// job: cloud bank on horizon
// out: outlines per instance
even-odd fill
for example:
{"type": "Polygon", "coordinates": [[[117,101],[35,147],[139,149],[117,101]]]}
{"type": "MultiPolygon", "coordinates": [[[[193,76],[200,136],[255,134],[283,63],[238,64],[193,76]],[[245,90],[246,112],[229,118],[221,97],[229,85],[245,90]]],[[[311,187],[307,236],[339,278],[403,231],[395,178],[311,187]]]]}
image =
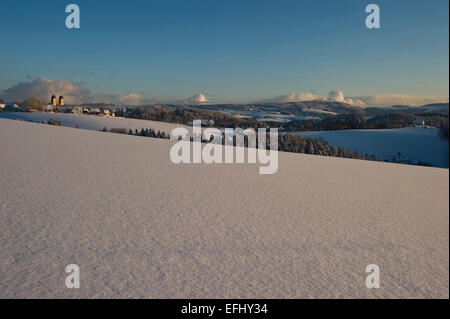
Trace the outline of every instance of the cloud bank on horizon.
{"type": "Polygon", "coordinates": [[[343,92],[340,90],[334,90],[329,92],[328,96],[322,96],[312,93],[301,92],[278,96],[271,99],[264,100],[264,102],[296,102],[313,101],[336,102],[345,103],[357,107],[378,107],[398,105],[404,105],[417,106],[434,103],[448,102],[448,98],[438,98],[423,96],[417,96],[398,94],[377,94],[353,97],[345,97],[343,92]]]}
{"type": "Polygon", "coordinates": [[[343,92],[339,90],[334,90],[329,92],[328,97],[317,95],[313,93],[307,93],[303,92],[297,93],[292,93],[287,95],[283,95],[276,97],[273,99],[268,99],[267,102],[295,102],[312,101],[316,100],[316,101],[339,102],[348,104],[354,106],[358,106],[362,107],[367,106],[364,102],[358,99],[354,98],[345,98],[343,92]]]}
{"type": "Polygon", "coordinates": [[[44,78],[38,78],[32,81],[20,82],[4,90],[0,91],[0,97],[7,101],[19,100],[20,101],[33,96],[39,97],[45,100],[49,99],[51,95],[63,95],[67,103],[71,104],[94,103],[101,103],[99,102],[136,105],[145,102],[140,94],[135,93],[117,94],[95,94],[83,87],[83,83],[74,83],[67,79],[62,79],[58,81],[44,78]]]}
{"type": "MultiPolygon", "coordinates": [[[[54,80],[43,78],[36,78],[36,79],[18,83],[6,89],[0,91],[0,98],[6,101],[23,100],[30,97],[36,96],[46,100],[52,95],[63,95],[68,104],[99,103],[111,103],[125,105],[141,105],[157,103],[214,104],[204,93],[199,93],[181,101],[164,101],[156,98],[148,94],[141,94],[132,92],[119,94],[115,93],[95,93],[84,87],[83,83],[76,83],[72,82],[68,79],[54,80]]],[[[405,105],[409,105],[414,106],[442,102],[448,102],[448,97],[444,98],[439,98],[423,96],[417,96],[398,94],[377,94],[353,97],[346,97],[341,90],[331,90],[326,97],[314,93],[300,92],[277,96],[259,102],[294,102],[313,101],[336,102],[345,103],[355,107],[405,105]]]]}

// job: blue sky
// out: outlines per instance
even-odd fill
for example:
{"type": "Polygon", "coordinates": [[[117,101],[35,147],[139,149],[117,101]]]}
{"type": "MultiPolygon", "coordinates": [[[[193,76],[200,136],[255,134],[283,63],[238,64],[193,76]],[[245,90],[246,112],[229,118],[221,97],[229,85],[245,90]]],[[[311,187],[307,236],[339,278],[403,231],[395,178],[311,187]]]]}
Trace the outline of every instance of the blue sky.
{"type": "Polygon", "coordinates": [[[250,102],[274,99],[292,93],[307,92],[326,97],[331,90],[342,90],[346,97],[378,96],[395,103],[396,97],[408,101],[448,100],[449,72],[449,39],[448,0],[418,1],[412,0],[380,1],[342,0],[336,1],[194,0],[135,1],[47,0],[36,1],[2,0],[0,4],[0,97],[15,92],[26,95],[19,89],[38,78],[69,82],[94,96],[113,98],[131,93],[147,101],[179,101],[202,92],[213,102],[250,102]],[[71,31],[65,27],[65,6],[71,3],[79,4],[81,12],[81,29],[71,31]],[[381,11],[381,29],[366,29],[364,22],[367,15],[364,10],[368,3],[377,3],[381,11]]]}

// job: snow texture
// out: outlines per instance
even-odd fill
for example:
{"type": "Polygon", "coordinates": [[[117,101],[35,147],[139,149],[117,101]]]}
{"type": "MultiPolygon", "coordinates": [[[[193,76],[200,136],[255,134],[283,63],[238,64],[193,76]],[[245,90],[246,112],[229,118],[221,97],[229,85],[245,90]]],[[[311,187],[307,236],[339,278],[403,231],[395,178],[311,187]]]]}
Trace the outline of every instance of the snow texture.
{"type": "Polygon", "coordinates": [[[169,158],[170,140],[106,133],[0,119],[0,298],[339,298],[449,298],[449,169],[434,168],[289,153],[279,153],[279,171],[273,175],[258,175],[259,164],[173,164],[169,158]],[[80,289],[65,288],[65,266],[76,263],[80,268],[80,289]],[[365,287],[366,267],[369,263],[380,266],[380,289],[369,289],[365,287]]]}
{"type": "Polygon", "coordinates": [[[0,118],[13,119],[36,122],[47,121],[51,118],[61,122],[63,126],[74,127],[78,124],[81,129],[100,130],[105,127],[109,129],[114,128],[123,128],[135,130],[136,129],[140,130],[143,128],[154,128],[152,129],[163,131],[168,134],[175,128],[180,127],[190,128],[181,124],[163,122],[115,117],[102,117],[94,115],[84,115],[65,113],[56,113],[36,112],[32,113],[26,112],[0,112],[0,118]]]}

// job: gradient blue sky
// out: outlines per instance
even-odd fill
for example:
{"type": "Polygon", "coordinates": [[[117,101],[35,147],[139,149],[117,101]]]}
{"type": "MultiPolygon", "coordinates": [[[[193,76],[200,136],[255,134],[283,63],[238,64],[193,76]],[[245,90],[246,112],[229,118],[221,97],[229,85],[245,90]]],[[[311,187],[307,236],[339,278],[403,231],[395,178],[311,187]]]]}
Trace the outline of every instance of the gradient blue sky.
{"type": "Polygon", "coordinates": [[[330,90],[341,90],[349,97],[398,94],[448,99],[449,73],[449,1],[383,0],[271,1],[259,0],[180,0],[140,1],[44,0],[38,1],[0,0],[0,92],[20,82],[25,82],[42,77],[54,80],[67,79],[94,93],[136,93],[163,101],[175,101],[203,92],[214,102],[248,102],[268,99],[293,92],[311,92],[326,97],[330,90]],[[81,10],[81,30],[70,30],[65,27],[65,7],[70,3],[77,3],[81,10]],[[381,11],[381,29],[366,29],[364,22],[366,17],[365,6],[371,3],[379,4],[381,11]]]}

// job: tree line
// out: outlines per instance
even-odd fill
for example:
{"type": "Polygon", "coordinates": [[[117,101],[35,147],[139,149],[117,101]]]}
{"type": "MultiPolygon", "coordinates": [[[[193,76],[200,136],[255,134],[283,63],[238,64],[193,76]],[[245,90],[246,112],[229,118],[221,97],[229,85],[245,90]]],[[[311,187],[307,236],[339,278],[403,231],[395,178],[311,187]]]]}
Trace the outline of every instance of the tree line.
{"type": "Polygon", "coordinates": [[[294,131],[321,131],[338,130],[361,129],[390,129],[407,127],[414,124],[414,120],[419,118],[424,120],[426,125],[437,128],[441,128],[445,135],[446,127],[448,133],[448,115],[433,112],[425,113],[414,113],[396,112],[375,116],[370,118],[366,118],[363,113],[344,114],[313,120],[295,120],[285,123],[281,123],[266,121],[262,123],[258,122],[255,118],[240,118],[223,112],[185,107],[181,108],[167,108],[161,107],[149,106],[145,107],[129,108],[122,111],[116,111],[116,115],[129,118],[177,123],[185,124],[196,119],[204,119],[213,120],[215,127],[240,128],[254,128],[255,130],[260,127],[277,128],[281,131],[287,132],[294,131]]]}
{"type": "Polygon", "coordinates": [[[446,126],[448,131],[448,116],[438,113],[417,113],[419,114],[402,113],[398,112],[375,116],[367,119],[361,114],[347,114],[324,118],[319,121],[310,120],[306,121],[298,120],[294,120],[288,123],[283,123],[282,125],[285,131],[320,131],[339,130],[362,129],[390,129],[407,127],[413,125],[416,119],[423,119],[426,125],[437,128],[444,127],[446,126]]]}
{"type": "MultiPolygon", "coordinates": [[[[297,153],[301,153],[327,156],[348,158],[370,160],[379,160],[376,156],[372,155],[361,154],[355,151],[348,150],[343,147],[336,147],[329,144],[322,138],[304,138],[298,135],[286,134],[280,134],[278,137],[278,151],[297,153]]],[[[127,129],[123,128],[113,128],[109,129],[105,127],[101,131],[106,132],[156,138],[169,139],[171,136],[163,131],[155,130],[151,128],[138,130],[127,129]]],[[[200,139],[204,143],[208,143],[217,142],[212,135],[209,139],[200,139]]],[[[243,147],[249,147],[248,138],[244,136],[243,147]]],[[[236,146],[237,142],[236,135],[233,138],[233,146],[236,146]]],[[[256,147],[258,147],[258,138],[256,132],[256,147]]],[[[268,141],[270,137],[269,133],[267,133],[266,140],[268,141]]],[[[222,145],[225,145],[225,141],[222,137],[222,145]]],[[[189,141],[193,141],[193,137],[191,136],[189,141]]],[[[265,147],[269,150],[270,144],[265,147]]]]}
{"type": "Polygon", "coordinates": [[[128,118],[167,122],[184,124],[199,119],[206,119],[214,121],[214,127],[219,127],[236,128],[240,127],[251,128],[258,128],[258,122],[253,118],[240,118],[221,112],[200,109],[179,107],[173,108],[167,108],[150,106],[148,107],[127,108],[126,110],[120,110],[116,111],[116,116],[120,116],[128,118]]]}

